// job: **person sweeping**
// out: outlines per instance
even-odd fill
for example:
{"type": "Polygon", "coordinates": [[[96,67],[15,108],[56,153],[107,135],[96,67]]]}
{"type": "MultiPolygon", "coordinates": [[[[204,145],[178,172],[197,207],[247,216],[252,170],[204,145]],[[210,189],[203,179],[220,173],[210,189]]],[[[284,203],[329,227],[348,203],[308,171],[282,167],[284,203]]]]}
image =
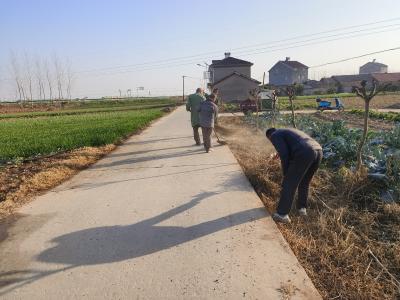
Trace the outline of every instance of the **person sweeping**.
{"type": "Polygon", "coordinates": [[[296,129],[279,129],[271,128],[266,131],[266,136],[271,142],[275,148],[280,158],[283,174],[284,175],[279,203],[277,208],[277,212],[273,215],[273,219],[278,222],[289,223],[291,222],[289,215],[296,191],[298,189],[298,195],[297,206],[299,214],[305,216],[307,215],[307,203],[310,183],[321,162],[323,154],[320,144],[305,133],[296,129]]]}
{"type": "Polygon", "coordinates": [[[207,153],[211,151],[212,146],[211,135],[213,131],[214,125],[217,120],[218,116],[218,107],[214,102],[216,97],[215,94],[211,94],[205,101],[201,103],[198,110],[199,116],[200,125],[202,129],[203,141],[205,150],[207,153]]]}

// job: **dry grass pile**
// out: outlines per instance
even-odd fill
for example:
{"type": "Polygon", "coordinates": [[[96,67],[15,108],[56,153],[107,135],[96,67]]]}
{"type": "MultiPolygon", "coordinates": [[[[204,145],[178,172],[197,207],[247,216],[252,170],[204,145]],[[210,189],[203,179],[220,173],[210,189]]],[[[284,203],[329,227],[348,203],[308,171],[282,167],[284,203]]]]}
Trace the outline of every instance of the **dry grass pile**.
{"type": "Polygon", "coordinates": [[[43,157],[37,160],[24,162],[15,165],[3,166],[0,170],[0,219],[9,215],[17,208],[30,200],[35,196],[42,193],[47,190],[56,186],[69,178],[81,170],[86,168],[111,151],[116,147],[114,144],[100,147],[87,147],[47,157],[43,157]]]}
{"type": "MultiPolygon", "coordinates": [[[[311,192],[309,216],[305,219],[293,215],[291,225],[278,225],[282,233],[317,288],[325,299],[400,299],[400,203],[383,203],[378,196],[379,184],[370,181],[364,176],[357,177],[346,169],[335,171],[322,168],[313,180],[311,192]]],[[[274,211],[279,198],[281,177],[280,162],[269,158],[273,148],[267,141],[263,133],[248,127],[238,118],[226,118],[221,120],[219,130],[226,140],[259,195],[270,212],[274,211]]]]}

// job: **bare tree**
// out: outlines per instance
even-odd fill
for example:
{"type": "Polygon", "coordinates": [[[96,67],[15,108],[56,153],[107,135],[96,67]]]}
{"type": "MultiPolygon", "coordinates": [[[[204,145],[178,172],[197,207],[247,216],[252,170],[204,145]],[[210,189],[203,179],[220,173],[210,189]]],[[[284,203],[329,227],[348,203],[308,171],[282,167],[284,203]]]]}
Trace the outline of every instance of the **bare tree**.
{"type": "Polygon", "coordinates": [[[295,88],[293,86],[289,86],[286,88],[286,92],[288,96],[291,108],[291,118],[292,126],[295,128],[297,128],[296,125],[294,109],[294,105],[293,102],[295,95],[295,88]]]}
{"type": "Polygon", "coordinates": [[[37,83],[38,92],[39,100],[46,100],[46,95],[44,87],[44,78],[43,69],[40,57],[36,57],[35,62],[35,75],[37,83]]]}
{"type": "Polygon", "coordinates": [[[74,74],[72,70],[71,62],[67,59],[65,68],[66,82],[67,87],[66,88],[67,97],[70,101],[72,99],[72,95],[71,92],[74,76],[74,74]]]}
{"type": "Polygon", "coordinates": [[[24,58],[24,62],[25,76],[27,84],[30,97],[29,98],[31,102],[32,108],[33,106],[33,84],[32,67],[31,60],[27,53],[25,51],[24,58]]]}
{"type": "Polygon", "coordinates": [[[44,59],[43,62],[43,67],[45,74],[46,79],[49,91],[49,98],[51,103],[52,103],[54,98],[53,97],[53,88],[52,83],[53,83],[51,70],[50,69],[47,59],[44,59]]]}
{"type": "Polygon", "coordinates": [[[56,54],[53,56],[54,72],[55,70],[56,83],[58,94],[58,99],[61,100],[63,99],[63,87],[64,75],[64,71],[61,63],[57,55],[56,54]]]}
{"type": "Polygon", "coordinates": [[[367,92],[367,81],[363,80],[361,83],[361,87],[354,87],[356,95],[364,100],[365,108],[364,119],[364,123],[363,134],[358,147],[357,152],[357,163],[356,172],[360,172],[362,168],[363,164],[362,157],[363,148],[365,144],[368,132],[369,126],[369,119],[370,101],[380,92],[377,88],[377,82],[374,80],[372,83],[372,87],[371,91],[367,92]]]}
{"type": "Polygon", "coordinates": [[[10,55],[11,65],[11,69],[16,86],[17,93],[18,93],[19,100],[21,103],[26,100],[25,95],[24,89],[22,76],[21,73],[20,66],[17,55],[13,52],[11,52],[10,55]]]}

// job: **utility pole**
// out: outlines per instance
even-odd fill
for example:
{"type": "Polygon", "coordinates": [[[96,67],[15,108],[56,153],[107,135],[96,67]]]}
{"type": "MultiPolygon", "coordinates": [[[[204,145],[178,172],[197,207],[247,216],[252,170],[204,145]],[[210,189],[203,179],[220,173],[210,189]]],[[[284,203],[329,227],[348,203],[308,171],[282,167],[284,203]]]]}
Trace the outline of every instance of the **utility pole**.
{"type": "Polygon", "coordinates": [[[183,80],[183,89],[182,102],[186,101],[185,100],[185,77],[188,77],[184,75],[182,76],[183,80]]]}
{"type": "Polygon", "coordinates": [[[208,63],[204,62],[204,65],[203,65],[199,63],[197,63],[197,66],[202,67],[206,68],[205,69],[204,73],[203,74],[203,80],[204,84],[203,82],[204,91],[206,91],[208,85],[207,84],[211,78],[210,79],[208,70],[210,66],[208,63]]]}

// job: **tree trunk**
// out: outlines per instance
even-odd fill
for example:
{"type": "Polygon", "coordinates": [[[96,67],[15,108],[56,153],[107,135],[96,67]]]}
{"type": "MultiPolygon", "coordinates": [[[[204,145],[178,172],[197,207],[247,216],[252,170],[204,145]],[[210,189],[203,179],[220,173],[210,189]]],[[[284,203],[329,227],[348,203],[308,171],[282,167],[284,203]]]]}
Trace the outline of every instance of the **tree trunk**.
{"type": "Polygon", "coordinates": [[[291,107],[291,111],[292,117],[291,116],[292,125],[294,128],[298,128],[296,126],[295,117],[294,108],[293,101],[293,97],[289,96],[289,99],[291,107]]]}
{"type": "Polygon", "coordinates": [[[364,125],[363,134],[358,147],[357,152],[357,165],[356,170],[358,173],[361,169],[363,164],[362,158],[363,148],[366,141],[367,136],[368,132],[369,116],[369,112],[370,100],[365,100],[365,108],[364,121],[364,125]]]}

